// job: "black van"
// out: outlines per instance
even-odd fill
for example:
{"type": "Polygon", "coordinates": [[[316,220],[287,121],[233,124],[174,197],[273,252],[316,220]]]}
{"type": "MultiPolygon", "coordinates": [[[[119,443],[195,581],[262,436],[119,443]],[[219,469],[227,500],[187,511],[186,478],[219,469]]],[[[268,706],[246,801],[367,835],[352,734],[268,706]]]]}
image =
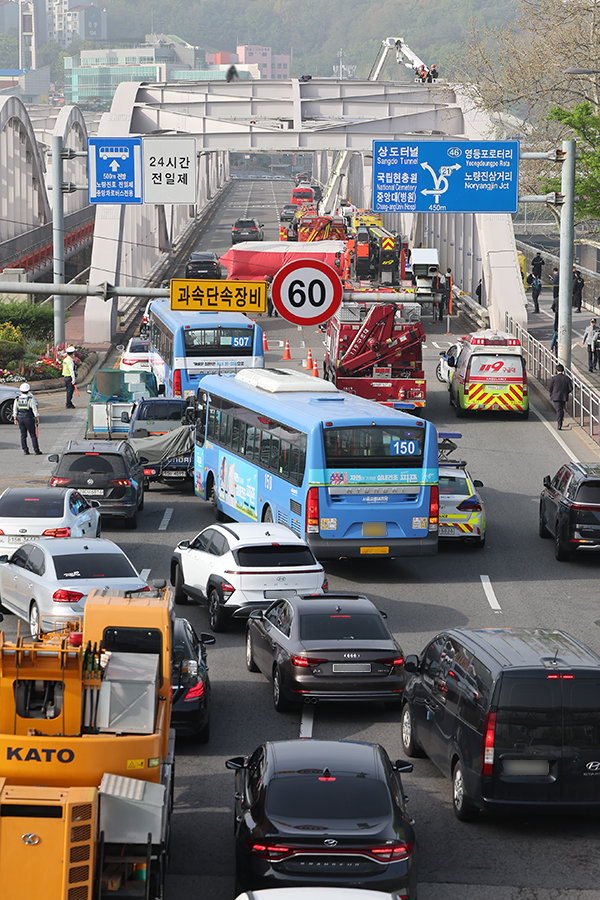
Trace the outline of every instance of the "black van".
{"type": "Polygon", "coordinates": [[[405,688],[401,724],[401,740],[407,756],[427,755],[453,783],[453,806],[458,819],[470,820],[479,809],[505,811],[517,807],[542,810],[550,807],[597,811],[600,807],[600,656],[565,632],[550,629],[460,628],[441,633],[430,641],[420,656],[406,656],[405,670],[409,677],[405,688]]]}

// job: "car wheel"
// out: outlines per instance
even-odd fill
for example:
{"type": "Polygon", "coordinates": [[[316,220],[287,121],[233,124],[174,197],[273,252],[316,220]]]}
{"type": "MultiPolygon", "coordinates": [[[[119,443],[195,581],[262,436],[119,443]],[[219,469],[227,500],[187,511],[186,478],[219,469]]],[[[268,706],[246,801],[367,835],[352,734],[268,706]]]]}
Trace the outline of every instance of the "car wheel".
{"type": "Polygon", "coordinates": [[[457,400],[455,404],[455,413],[457,418],[464,418],[466,413],[465,414],[465,410],[460,407],[460,401],[457,400]]]}
{"type": "Polygon", "coordinates": [[[550,538],[551,535],[546,526],[544,522],[543,515],[543,508],[540,502],[539,513],[539,536],[542,538],[550,538]]]}
{"type": "Polygon", "coordinates": [[[555,538],[555,558],[559,561],[568,561],[571,557],[571,552],[568,544],[565,544],[560,537],[560,528],[558,522],[556,523],[555,538]]]}
{"type": "Polygon", "coordinates": [[[40,626],[39,608],[34,601],[31,605],[29,615],[29,623],[30,633],[33,637],[37,638],[39,636],[40,626]]]}
{"type": "Polygon", "coordinates": [[[446,379],[443,377],[442,370],[442,365],[439,361],[436,367],[436,376],[439,382],[444,383],[446,383],[446,379]]]}
{"type": "Polygon", "coordinates": [[[283,696],[282,691],[281,676],[278,668],[276,666],[273,672],[272,690],[274,707],[277,712],[285,712],[289,709],[290,705],[286,698],[283,696]]]}
{"type": "Polygon", "coordinates": [[[126,518],[125,522],[127,528],[132,529],[137,529],[137,509],[132,516],[126,518]]]}
{"type": "Polygon", "coordinates": [[[477,809],[469,799],[466,792],[463,769],[461,763],[457,762],[454,769],[452,778],[453,792],[453,807],[456,817],[461,821],[472,821],[477,813],[477,809]]]}
{"type": "Polygon", "coordinates": [[[176,565],[174,569],[175,574],[173,583],[174,591],[174,601],[176,604],[185,605],[188,603],[188,598],[183,587],[183,574],[180,566],[176,565]]]}
{"type": "Polygon", "coordinates": [[[222,607],[219,594],[216,588],[212,588],[209,592],[208,597],[209,621],[211,629],[216,632],[223,632],[226,628],[227,616],[222,607]]]}
{"type": "Polygon", "coordinates": [[[246,663],[248,671],[253,672],[258,672],[259,669],[254,660],[253,652],[252,640],[250,630],[248,627],[246,634],[246,663]]]}
{"type": "Polygon", "coordinates": [[[407,702],[403,708],[401,719],[401,740],[404,751],[408,757],[421,757],[425,755],[415,739],[411,712],[407,702]]]}
{"type": "Polygon", "coordinates": [[[273,517],[273,513],[270,506],[267,505],[263,511],[262,522],[265,523],[273,523],[274,519],[273,517]]]}
{"type": "Polygon", "coordinates": [[[12,414],[14,401],[10,400],[3,403],[0,407],[0,422],[3,424],[11,424],[13,420],[12,414]]]}

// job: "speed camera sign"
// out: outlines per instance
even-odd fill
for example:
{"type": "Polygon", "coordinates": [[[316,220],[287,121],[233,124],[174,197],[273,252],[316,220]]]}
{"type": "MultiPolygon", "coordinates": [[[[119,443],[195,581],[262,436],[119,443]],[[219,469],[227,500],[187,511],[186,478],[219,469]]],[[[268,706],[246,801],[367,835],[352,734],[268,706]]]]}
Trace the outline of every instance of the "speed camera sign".
{"type": "Polygon", "coordinates": [[[281,316],[292,323],[299,325],[318,325],[328,320],[337,310],[342,300],[343,288],[339,276],[332,267],[318,260],[300,259],[284,265],[274,277],[271,289],[273,303],[281,316]]]}

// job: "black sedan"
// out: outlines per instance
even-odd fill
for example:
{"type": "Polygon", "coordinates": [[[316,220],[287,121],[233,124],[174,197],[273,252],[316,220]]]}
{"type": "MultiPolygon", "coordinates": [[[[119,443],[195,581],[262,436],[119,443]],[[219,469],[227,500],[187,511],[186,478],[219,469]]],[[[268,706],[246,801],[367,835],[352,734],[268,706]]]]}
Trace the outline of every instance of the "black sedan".
{"type": "Polygon", "coordinates": [[[171,722],[178,734],[193,736],[203,743],[208,742],[210,731],[210,695],[211,691],[206,654],[206,645],[215,643],[214,635],[202,632],[199,637],[188,619],[178,617],[174,620],[173,643],[173,670],[172,675],[173,701],[171,722]]]}
{"type": "Polygon", "coordinates": [[[596,463],[569,462],[561,467],[553,478],[548,475],[543,479],[544,488],[540,496],[539,519],[539,533],[542,538],[553,537],[556,560],[563,561],[570,559],[573,551],[600,550],[600,465],[596,463]]]}
{"type": "Polygon", "coordinates": [[[249,758],[237,757],[226,761],[226,767],[236,771],[235,802],[236,892],[279,887],[324,886],[357,887],[392,893],[399,898],[414,898],[416,890],[415,838],[412,821],[407,814],[400,773],[412,772],[412,764],[398,759],[393,765],[385,750],[377,744],[302,739],[262,744],[249,758]]]}
{"type": "Polygon", "coordinates": [[[405,680],[403,652],[385,625],[382,614],[365,596],[330,594],[325,597],[321,595],[299,595],[277,600],[265,611],[254,610],[248,620],[246,638],[246,663],[250,672],[260,671],[272,680],[274,707],[282,713],[294,702],[327,700],[352,702],[381,700],[401,704],[405,680]]]}

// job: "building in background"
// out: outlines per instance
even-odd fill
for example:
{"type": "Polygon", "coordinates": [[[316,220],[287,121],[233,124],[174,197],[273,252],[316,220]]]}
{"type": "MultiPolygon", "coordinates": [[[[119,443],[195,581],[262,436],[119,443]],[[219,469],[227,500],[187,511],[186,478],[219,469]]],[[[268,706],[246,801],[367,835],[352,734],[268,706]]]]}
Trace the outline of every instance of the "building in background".
{"type": "Polygon", "coordinates": [[[19,98],[23,103],[28,105],[33,104],[44,105],[48,103],[51,83],[50,66],[45,66],[40,68],[27,70],[21,69],[0,69],[0,95],[10,94],[19,98]]]}
{"type": "Polygon", "coordinates": [[[236,53],[229,51],[218,51],[206,52],[206,63],[212,65],[229,65],[234,64],[239,71],[247,67],[257,67],[261,79],[276,79],[281,80],[290,78],[290,67],[291,59],[290,55],[273,53],[272,48],[259,45],[238,45],[236,53]]]}
{"type": "Polygon", "coordinates": [[[46,0],[46,28],[48,41],[54,41],[66,49],[75,39],[88,40],[107,40],[107,12],[93,3],[82,4],[74,0],[46,0]]]}

